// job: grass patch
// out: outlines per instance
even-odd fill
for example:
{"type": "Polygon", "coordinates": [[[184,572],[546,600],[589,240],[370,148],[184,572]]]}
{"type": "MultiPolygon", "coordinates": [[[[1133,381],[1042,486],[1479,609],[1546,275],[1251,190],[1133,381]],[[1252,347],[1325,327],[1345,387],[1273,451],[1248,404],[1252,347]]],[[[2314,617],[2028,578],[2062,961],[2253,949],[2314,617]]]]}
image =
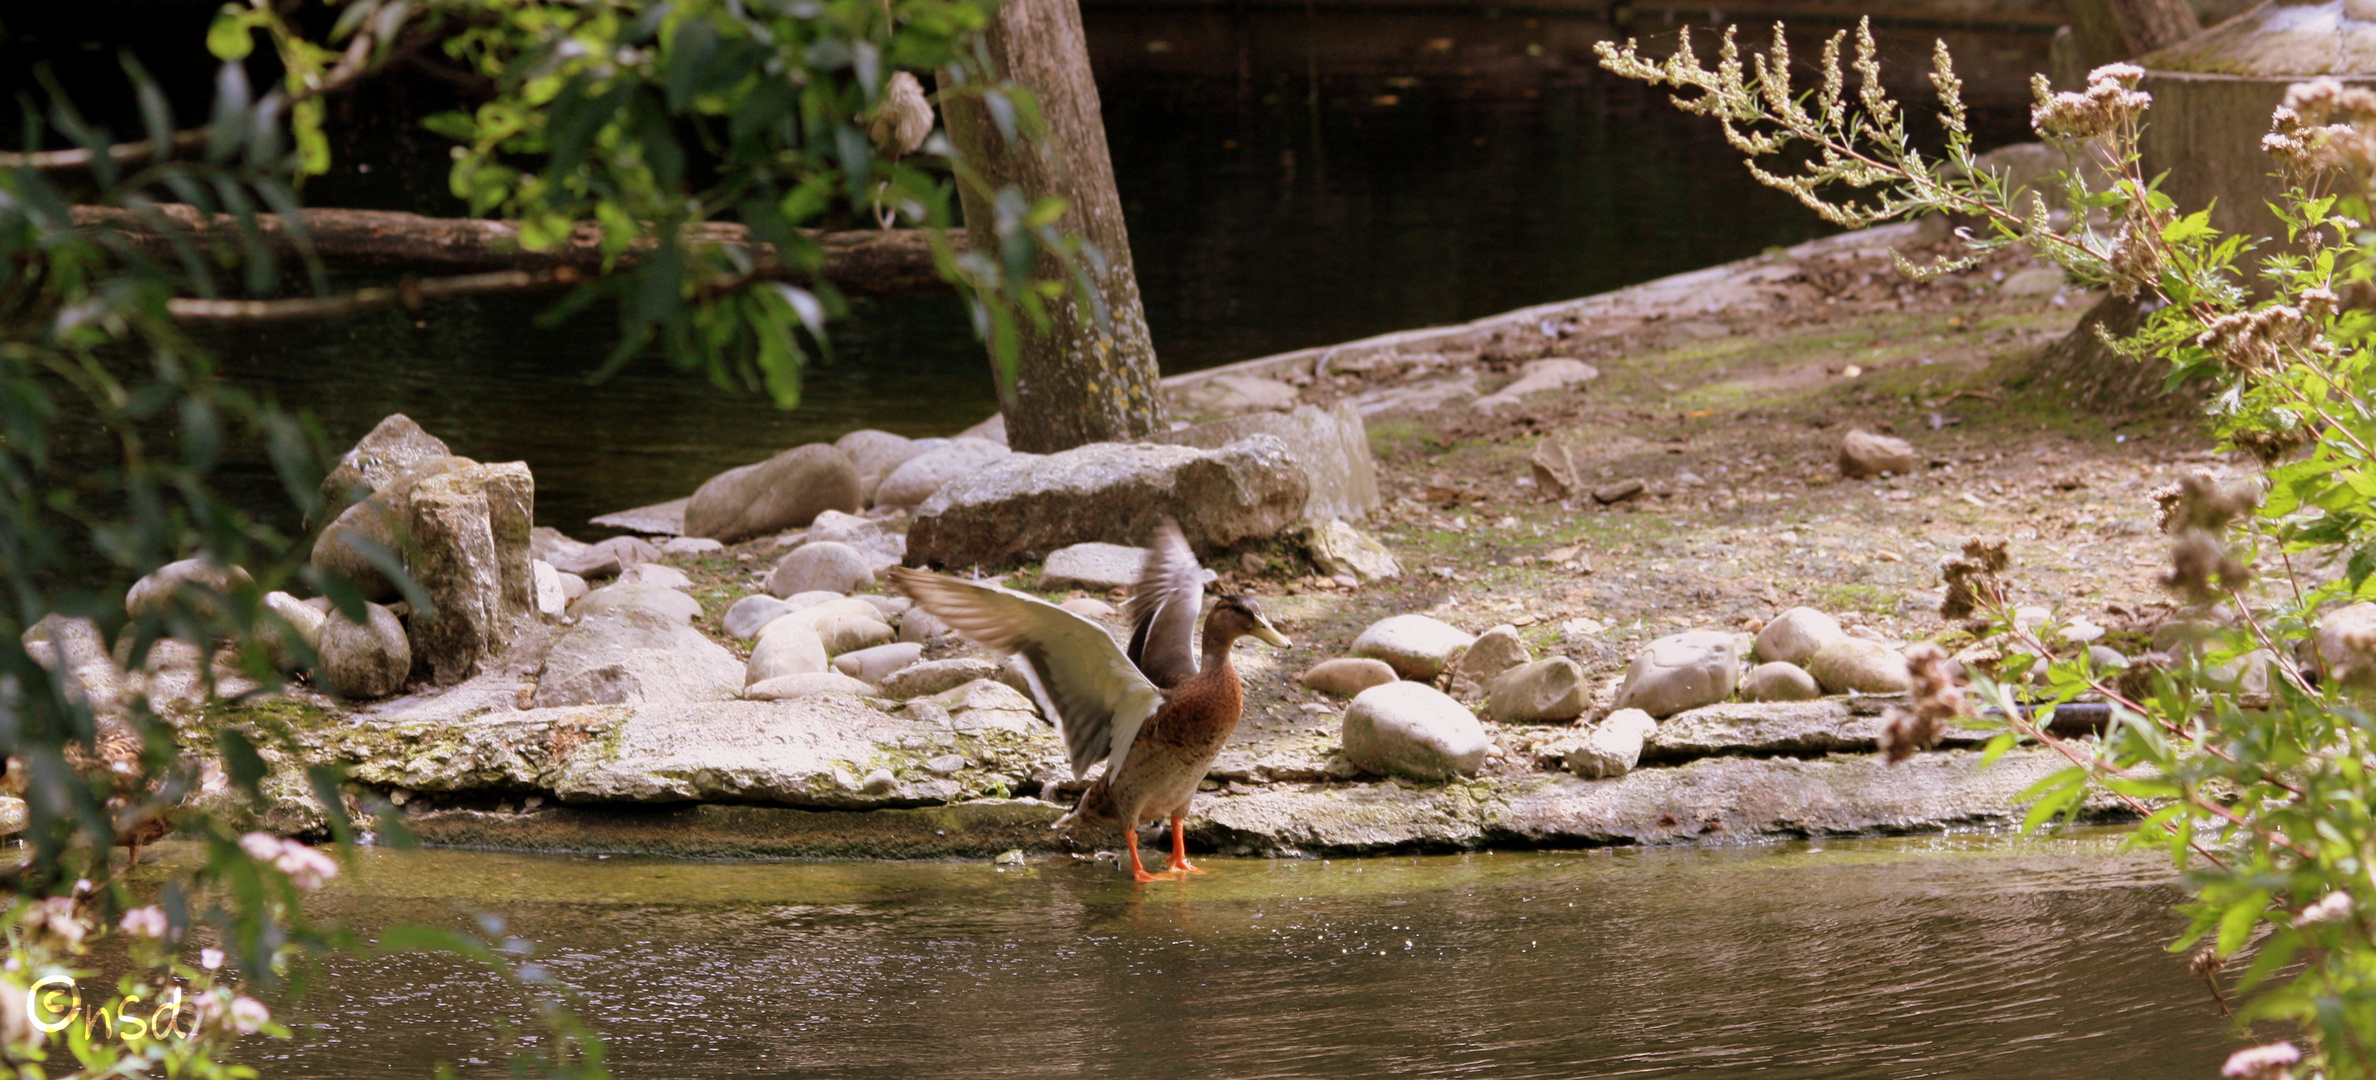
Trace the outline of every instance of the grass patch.
{"type": "Polygon", "coordinates": [[[1870,584],[1846,583],[1823,586],[1816,593],[1825,609],[1836,612],[1859,612],[1880,615],[1893,614],[1897,611],[1898,594],[1891,590],[1870,584]]]}

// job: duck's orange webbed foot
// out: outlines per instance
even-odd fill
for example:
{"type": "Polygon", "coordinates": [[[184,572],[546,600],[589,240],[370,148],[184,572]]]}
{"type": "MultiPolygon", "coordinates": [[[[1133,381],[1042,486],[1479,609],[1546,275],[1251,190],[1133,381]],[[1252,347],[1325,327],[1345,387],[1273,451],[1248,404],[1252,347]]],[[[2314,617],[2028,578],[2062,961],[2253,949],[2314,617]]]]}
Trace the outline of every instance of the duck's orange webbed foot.
{"type": "Polygon", "coordinates": [[[1139,853],[1138,837],[1135,829],[1125,829],[1125,835],[1134,881],[1139,884],[1162,880],[1179,880],[1184,876],[1177,868],[1169,869],[1162,873],[1151,873],[1145,869],[1139,853]]]}
{"type": "Polygon", "coordinates": [[[1166,873],[1177,879],[1184,879],[1185,875],[1208,873],[1205,869],[1194,866],[1188,862],[1184,846],[1184,817],[1174,815],[1170,820],[1172,844],[1172,851],[1166,873]]]}

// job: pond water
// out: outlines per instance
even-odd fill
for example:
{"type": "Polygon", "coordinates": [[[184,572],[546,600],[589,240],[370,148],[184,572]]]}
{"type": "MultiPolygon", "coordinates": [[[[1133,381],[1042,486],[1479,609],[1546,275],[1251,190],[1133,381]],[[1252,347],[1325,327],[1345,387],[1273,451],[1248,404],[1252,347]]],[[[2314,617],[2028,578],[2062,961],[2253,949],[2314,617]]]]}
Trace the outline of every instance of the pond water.
{"type": "MultiPolygon", "coordinates": [[[[374,850],[319,898],[320,912],[366,931],[407,920],[467,926],[464,909],[489,911],[538,944],[540,962],[577,989],[619,1075],[632,1077],[1475,1076],[2078,1077],[2212,1076],[2232,1042],[2203,989],[2163,947],[2180,927],[2166,861],[2117,851],[2109,834],[2042,840],[1960,836],[1763,846],[1317,861],[1211,861],[1212,873],[1187,884],[1134,888],[1103,863],[1038,865],[709,862],[374,850]]],[[[489,1016],[525,1016],[516,1000],[480,971],[433,956],[336,959],[315,995],[288,1012],[300,1036],[255,1057],[266,1076],[420,1076],[441,1060],[474,1077],[499,1075],[502,1061],[484,1034],[489,1016]]]]}
{"type": "MultiPolygon", "coordinates": [[[[1664,95],[1597,72],[1590,42],[1639,32],[1663,49],[1675,36],[1672,23],[1615,26],[1595,16],[1495,17],[1491,15],[1092,7],[1088,20],[1112,151],[1154,342],[1167,373],[1580,296],[1757,253],[1831,231],[1807,209],[1753,182],[1713,125],[1672,109],[1664,95]]],[[[208,336],[232,377],[315,413],[340,447],[391,411],[405,411],[468,457],[526,461],[538,476],[538,521],[576,531],[598,513],[683,496],[713,473],[798,444],[869,426],[910,434],[952,434],[996,409],[987,364],[953,298],[919,297],[864,304],[842,328],[838,363],[811,373],[802,406],[788,414],[647,359],[599,386],[587,380],[614,343],[610,316],[593,310],[550,330],[531,325],[540,304],[521,299],[443,303],[417,317],[401,312],[208,336]]],[[[338,170],[308,188],[321,203],[454,214],[436,146],[407,119],[451,104],[400,81],[370,109],[346,99],[338,170]]],[[[1984,144],[2021,138],[2027,73],[2044,63],[2046,35],[2034,31],[1948,32],[1971,80],[1984,144]]],[[[1882,30],[1894,74],[1919,78],[1932,29],[1882,30]]],[[[260,510],[280,501],[260,468],[247,478],[260,510]]]]}

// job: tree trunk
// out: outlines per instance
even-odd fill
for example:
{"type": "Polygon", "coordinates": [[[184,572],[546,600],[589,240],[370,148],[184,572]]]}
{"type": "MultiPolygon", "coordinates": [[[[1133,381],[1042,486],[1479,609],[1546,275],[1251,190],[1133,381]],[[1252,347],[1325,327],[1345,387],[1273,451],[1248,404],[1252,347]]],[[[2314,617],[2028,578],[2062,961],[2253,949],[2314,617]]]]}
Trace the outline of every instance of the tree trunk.
{"type": "MultiPolygon", "coordinates": [[[[562,245],[547,251],[526,251],[519,246],[517,223],[497,220],[427,218],[411,213],[309,208],[305,213],[306,235],[315,254],[330,268],[451,273],[572,270],[589,278],[604,272],[599,231],[584,224],[562,245]]],[[[951,286],[937,274],[927,238],[917,229],[810,232],[827,253],[822,276],[850,294],[877,296],[948,290],[951,286]]],[[[108,228],[149,255],[172,265],[177,257],[170,240],[129,209],[77,205],[71,215],[80,228],[108,228]]],[[[238,223],[231,215],[209,215],[181,203],[158,207],[203,246],[237,251],[238,223]]],[[[781,268],[772,245],[751,243],[743,225],[707,222],[686,231],[687,242],[746,245],[763,271],[773,268],[788,278],[800,276],[781,268]]],[[[275,214],[258,214],[253,218],[260,238],[282,259],[294,260],[300,251],[288,224],[275,214]]],[[[620,266],[632,266],[644,245],[621,256],[620,266]]],[[[962,252],[966,237],[950,237],[962,252]]]]}
{"type": "Polygon", "coordinates": [[[2200,33],[2203,28],[2191,6],[2183,0],[2070,0],[2072,24],[2088,68],[2131,59],[2168,47],[2200,33]]]}
{"type": "MultiPolygon", "coordinates": [[[[995,250],[992,196],[1009,185],[1032,197],[1055,194],[1070,205],[1059,227],[1081,236],[1103,253],[1108,270],[1092,279],[1111,315],[1107,330],[1068,301],[1052,305],[1053,323],[1045,332],[1023,327],[1018,380],[998,388],[1010,443],[1016,450],[1047,453],[1091,443],[1137,439],[1157,429],[1164,417],[1156,359],[1147,329],[1076,0],[1013,0],[1000,6],[983,42],[997,72],[1033,91],[1047,124],[1042,140],[1006,141],[978,100],[953,97],[943,105],[947,127],[959,154],[989,191],[966,185],[960,195],[975,250],[995,250]]],[[[1041,271],[1053,274],[1055,262],[1049,257],[1041,271]]]]}

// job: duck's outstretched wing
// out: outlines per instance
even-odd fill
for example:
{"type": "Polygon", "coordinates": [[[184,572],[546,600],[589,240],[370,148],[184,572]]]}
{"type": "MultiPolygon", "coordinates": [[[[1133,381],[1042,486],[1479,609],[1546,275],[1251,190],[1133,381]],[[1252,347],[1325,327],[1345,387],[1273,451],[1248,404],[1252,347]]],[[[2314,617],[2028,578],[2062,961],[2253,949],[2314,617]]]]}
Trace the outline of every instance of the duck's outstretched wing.
{"type": "Polygon", "coordinates": [[[1057,724],[1076,778],[1081,777],[1100,759],[1108,760],[1109,774],[1119,769],[1143,723],[1163,705],[1162,693],[1121,652],[1107,632],[1091,621],[1055,605],[1014,591],[911,568],[895,567],[887,571],[891,586],[975,644],[1024,658],[1033,694],[1044,712],[1057,724]]]}
{"type": "Polygon", "coordinates": [[[1204,573],[1175,521],[1167,519],[1161,523],[1125,610],[1134,627],[1126,655],[1155,685],[1169,690],[1198,672],[1198,618],[1202,606],[1204,573]]]}

